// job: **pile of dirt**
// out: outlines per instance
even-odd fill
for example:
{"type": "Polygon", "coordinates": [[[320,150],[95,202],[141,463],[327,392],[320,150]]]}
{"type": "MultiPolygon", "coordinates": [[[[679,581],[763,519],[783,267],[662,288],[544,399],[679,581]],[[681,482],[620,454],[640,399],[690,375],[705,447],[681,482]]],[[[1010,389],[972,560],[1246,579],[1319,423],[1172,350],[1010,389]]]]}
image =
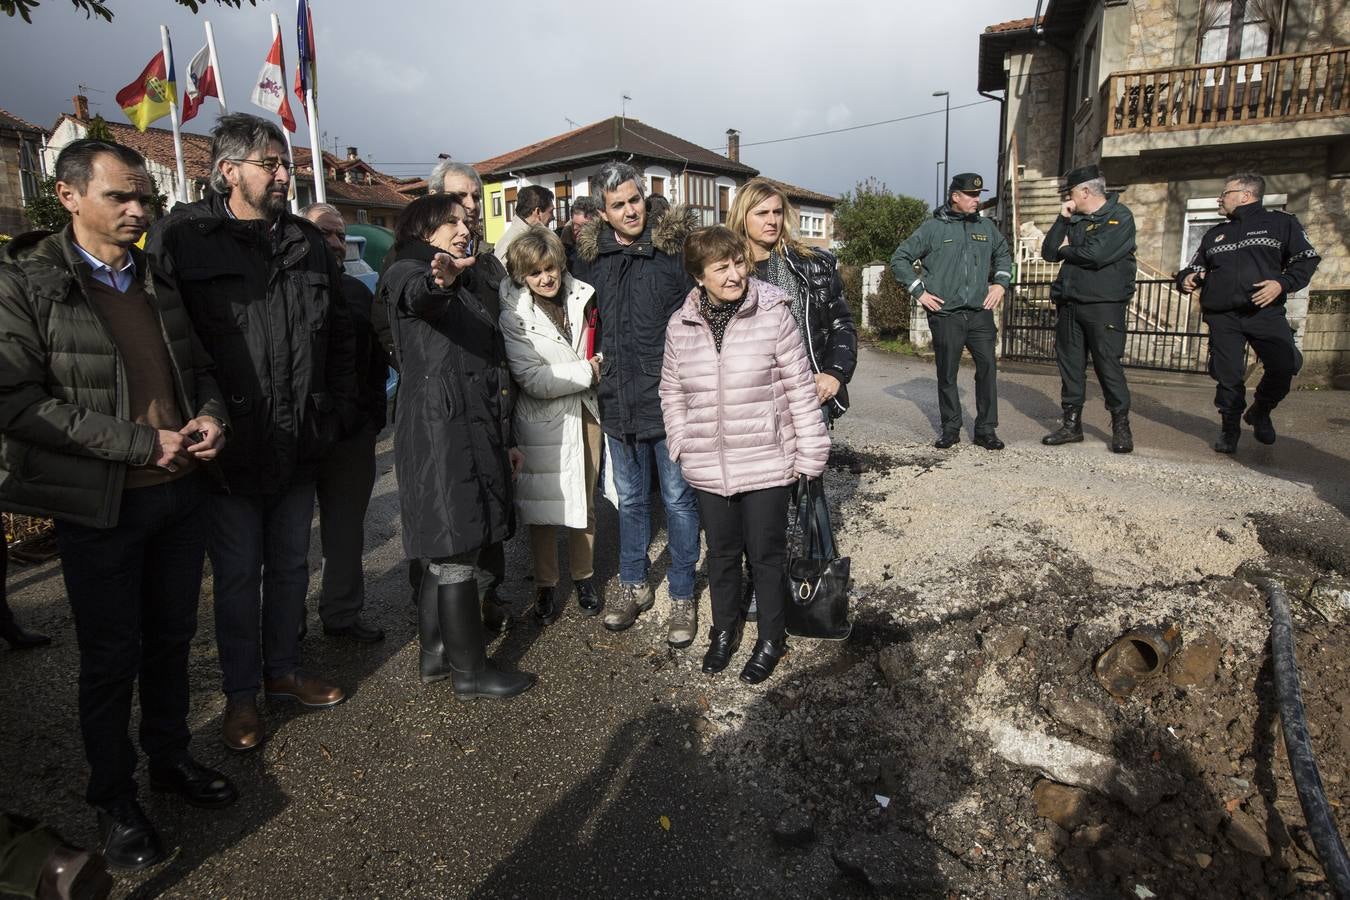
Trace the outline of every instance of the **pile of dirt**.
{"type": "Polygon", "coordinates": [[[699,740],[728,777],[754,788],[745,816],[747,850],[781,856],[782,889],[801,895],[1073,897],[1092,896],[1331,896],[1304,823],[1280,736],[1266,647],[1269,623],[1264,598],[1247,580],[1266,573],[1282,580],[1294,601],[1299,660],[1310,729],[1324,781],[1344,834],[1350,831],[1350,721],[1350,581],[1330,563],[1346,559],[1344,518],[1322,509],[1303,487],[1176,464],[1137,466],[1113,457],[1061,457],[1049,467],[1039,451],[888,452],[864,448],[842,452],[827,479],[842,549],[854,559],[856,625],[851,640],[837,644],[799,641],[782,674],[755,692],[723,681],[707,692],[699,740]],[[1121,699],[1110,695],[1094,673],[1094,662],[1119,636],[1140,626],[1176,626],[1176,653],[1121,699]]]}

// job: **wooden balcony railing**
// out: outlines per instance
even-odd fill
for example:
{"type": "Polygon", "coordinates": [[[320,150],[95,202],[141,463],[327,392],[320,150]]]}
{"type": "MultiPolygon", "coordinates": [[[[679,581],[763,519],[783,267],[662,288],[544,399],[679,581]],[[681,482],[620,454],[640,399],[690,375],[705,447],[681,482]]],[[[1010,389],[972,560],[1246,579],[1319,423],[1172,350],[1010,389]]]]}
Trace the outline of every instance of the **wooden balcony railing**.
{"type": "Polygon", "coordinates": [[[1242,123],[1287,122],[1350,114],[1350,46],[1316,52],[1220,62],[1184,67],[1113,73],[1103,87],[1107,136],[1147,132],[1165,132],[1207,128],[1242,123]]]}

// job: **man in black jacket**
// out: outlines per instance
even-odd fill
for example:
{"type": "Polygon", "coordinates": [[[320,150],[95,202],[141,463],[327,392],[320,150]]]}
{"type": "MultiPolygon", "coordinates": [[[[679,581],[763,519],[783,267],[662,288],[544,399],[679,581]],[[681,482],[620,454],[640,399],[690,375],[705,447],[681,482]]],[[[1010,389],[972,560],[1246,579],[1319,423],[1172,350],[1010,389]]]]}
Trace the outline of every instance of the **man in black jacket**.
{"type": "Polygon", "coordinates": [[[1063,263],[1050,292],[1057,308],[1055,347],[1061,379],[1062,426],[1042,438],[1042,444],[1054,445],[1083,441],[1081,415],[1085,397],[1087,354],[1091,357],[1112,421],[1111,451],[1122,454],[1134,450],[1129,420],[1130,395],[1121,360],[1124,355],[1127,307],[1136,287],[1135,228],[1132,212],[1120,201],[1117,192],[1108,194],[1099,168],[1091,164],[1072,171],[1065,178],[1066,201],[1043,242],[1042,255],[1046,261],[1063,263]]]}
{"type": "Polygon", "coordinates": [[[649,487],[654,466],[666,512],[671,562],[668,579],[672,608],[668,641],[673,647],[689,646],[698,628],[693,577],[699,554],[699,517],[694,493],[668,455],[658,390],[667,324],[694,285],[683,267],[683,241],[691,225],[687,211],[675,208],[656,224],[648,222],[641,176],[629,165],[610,162],[596,176],[601,215],[580,233],[574,277],[595,287],[599,312],[599,350],[603,360],[598,400],[619,502],[620,597],[607,602],[603,625],[612,631],[625,630],[654,602],[653,587],[648,583],[650,528],[649,487]]]}
{"type": "Polygon", "coordinates": [[[1219,209],[1229,219],[1206,232],[1190,264],[1177,274],[1177,287],[1185,294],[1201,289],[1201,305],[1210,340],[1210,373],[1217,383],[1215,402],[1223,424],[1213,450],[1227,455],[1236,451],[1242,419],[1252,426],[1257,441],[1273,445],[1277,436],[1269,414],[1287,394],[1303,360],[1284,312],[1287,295],[1307,287],[1321,260],[1296,217],[1280,211],[1268,210],[1263,205],[1265,180],[1260,174],[1245,172],[1229,176],[1218,199],[1219,209]],[[1253,402],[1245,411],[1245,348],[1249,343],[1265,369],[1253,402]]]}
{"type": "Polygon", "coordinates": [[[221,737],[228,748],[242,752],[257,747],[264,736],[255,701],[261,682],[269,697],[293,699],[308,707],[331,707],[346,698],[343,688],[299,671],[299,634],[308,582],[308,549],[318,463],[358,421],[353,332],[336,263],[315,226],[285,210],[292,166],[278,127],[251,114],[222,115],[213,131],[211,190],[203,201],[178,207],[151,232],[150,249],[155,271],[179,281],[189,315],[214,360],[234,429],[221,463],[228,490],[212,497],[210,552],[214,576],[216,631],[227,699],[221,737]]]}
{"type": "MultiPolygon", "coordinates": [[[[320,464],[316,488],[323,559],[319,612],[325,634],[369,644],[383,640],[384,630],[364,623],[361,618],[365,597],[362,560],[365,538],[364,521],[376,476],[375,441],[386,422],[388,356],[375,335],[371,318],[373,294],[361,281],[343,271],[341,283],[356,334],[355,351],[361,418],[356,432],[339,442],[320,464]]],[[[320,230],[340,269],[346,257],[346,227],[340,212],[332,205],[315,203],[299,211],[320,230]]]]}
{"type": "Polygon", "coordinates": [[[208,463],[226,446],[226,412],[210,360],[195,334],[173,280],[153,271],[135,245],[147,227],[154,191],[141,156],[129,148],[98,140],[81,140],[64,147],[55,164],[57,198],[71,214],[71,226],[59,233],[30,232],[6,245],[0,270],[0,489],[0,507],[53,518],[79,650],[79,719],[90,775],[85,798],[95,809],[108,863],[126,869],[141,869],[165,859],[167,850],[137,801],[137,752],[128,734],[137,687],[140,704],[139,734],[153,788],[178,794],[195,807],[220,807],[234,802],[237,793],[226,777],[195,762],[189,754],[189,652],[195,631],[207,530],[208,463]]]}

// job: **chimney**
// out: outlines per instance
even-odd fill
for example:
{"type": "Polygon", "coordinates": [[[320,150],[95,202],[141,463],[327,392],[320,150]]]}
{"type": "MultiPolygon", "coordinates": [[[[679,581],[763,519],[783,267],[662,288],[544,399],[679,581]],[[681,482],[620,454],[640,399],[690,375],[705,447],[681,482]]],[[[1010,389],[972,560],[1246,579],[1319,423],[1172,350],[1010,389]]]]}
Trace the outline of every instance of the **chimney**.
{"type": "Polygon", "coordinates": [[[84,121],[89,121],[89,108],[87,95],[78,94],[73,97],[74,109],[74,117],[79,120],[84,121]]]}
{"type": "Polygon", "coordinates": [[[727,135],[727,158],[734,162],[739,162],[740,137],[738,129],[728,129],[726,133],[727,135]]]}
{"type": "Polygon", "coordinates": [[[348,161],[353,161],[359,158],[358,155],[358,148],[354,146],[350,146],[345,149],[347,149],[347,153],[346,157],[348,161]]]}

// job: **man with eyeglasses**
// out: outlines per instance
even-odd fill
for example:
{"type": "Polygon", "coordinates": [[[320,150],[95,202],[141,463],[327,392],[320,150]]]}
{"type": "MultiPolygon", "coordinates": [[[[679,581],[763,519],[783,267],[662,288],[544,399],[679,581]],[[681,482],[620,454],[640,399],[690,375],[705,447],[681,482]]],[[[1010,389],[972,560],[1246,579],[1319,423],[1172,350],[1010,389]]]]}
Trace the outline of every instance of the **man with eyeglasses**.
{"type": "Polygon", "coordinates": [[[359,422],[352,325],[335,260],[316,226],[286,210],[292,169],[280,128],[257,117],[239,113],[222,116],[212,132],[212,169],[206,198],[177,208],[151,231],[150,254],[155,272],[178,280],[188,313],[215,365],[234,431],[220,461],[225,488],[211,497],[209,551],[214,577],[216,634],[227,702],[222,721],[222,740],[231,751],[252,751],[265,737],[255,700],[260,686],[270,699],[292,700],[308,707],[331,707],[346,698],[343,688],[299,669],[299,635],[308,583],[308,552],[318,464],[359,422]]]}
{"type": "Polygon", "coordinates": [[[995,452],[1005,446],[995,431],[998,423],[995,350],[996,332],[994,313],[1010,288],[1012,260],[1008,245],[992,219],[979,216],[980,195],[986,190],[978,173],[961,173],[951,179],[948,202],[939,208],[892,254],[892,273],[926,311],[932,335],[937,373],[941,432],[934,446],[947,450],[961,440],[962,416],[957,381],[962,351],[968,348],[975,363],[976,417],[972,438],[976,445],[995,452]]]}
{"type": "Polygon", "coordinates": [[[1265,179],[1257,173],[1241,172],[1227,178],[1217,204],[1227,220],[1205,233],[1191,263],[1176,275],[1177,288],[1185,295],[1200,289],[1200,302],[1210,341],[1210,373],[1217,383],[1215,402],[1221,416],[1221,432],[1212,449],[1228,455],[1236,452],[1243,420],[1252,426],[1254,437],[1263,444],[1274,444],[1277,436],[1270,414],[1287,394],[1303,360],[1285,313],[1286,296],[1307,287],[1321,260],[1295,215],[1263,207],[1265,179]],[[1250,406],[1245,405],[1245,348],[1250,345],[1265,369],[1250,406]]]}

